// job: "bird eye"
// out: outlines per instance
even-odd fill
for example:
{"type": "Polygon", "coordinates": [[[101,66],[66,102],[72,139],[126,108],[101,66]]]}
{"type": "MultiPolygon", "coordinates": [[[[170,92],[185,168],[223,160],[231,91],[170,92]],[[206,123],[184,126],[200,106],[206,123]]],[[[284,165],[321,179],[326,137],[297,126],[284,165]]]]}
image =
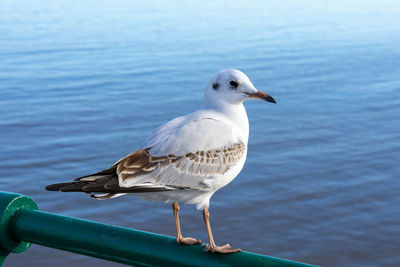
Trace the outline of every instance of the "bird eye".
{"type": "Polygon", "coordinates": [[[237,84],[239,83],[233,80],[232,79],[229,83],[230,86],[234,88],[237,88],[239,84],[237,84]]]}

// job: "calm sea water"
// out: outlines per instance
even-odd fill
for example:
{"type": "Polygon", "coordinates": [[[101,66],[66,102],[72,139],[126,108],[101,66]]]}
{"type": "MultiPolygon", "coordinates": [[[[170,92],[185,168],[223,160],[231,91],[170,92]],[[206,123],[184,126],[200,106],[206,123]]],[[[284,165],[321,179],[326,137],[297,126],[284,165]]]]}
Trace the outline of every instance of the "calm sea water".
{"type": "MultiPolygon", "coordinates": [[[[278,101],[277,106],[254,100],[246,103],[251,128],[247,163],[238,178],[214,195],[211,202],[212,224],[217,244],[229,243],[246,250],[326,266],[399,266],[400,262],[400,17],[400,3],[396,1],[250,1],[240,3],[213,1],[207,2],[88,1],[76,3],[68,1],[16,1],[2,0],[0,7],[0,190],[18,192],[34,197],[41,210],[174,236],[174,224],[170,205],[142,201],[133,196],[98,202],[83,194],[50,192],[44,190],[45,185],[69,180],[104,168],[140,146],[146,137],[159,125],[175,117],[194,111],[202,105],[203,89],[211,75],[222,68],[238,68],[248,74],[255,86],[271,94],[278,101]]],[[[121,265],[33,245],[27,252],[7,257],[5,266],[107,266],[121,265]]],[[[183,206],[181,214],[184,234],[208,240],[201,215],[193,206],[183,206]]]]}

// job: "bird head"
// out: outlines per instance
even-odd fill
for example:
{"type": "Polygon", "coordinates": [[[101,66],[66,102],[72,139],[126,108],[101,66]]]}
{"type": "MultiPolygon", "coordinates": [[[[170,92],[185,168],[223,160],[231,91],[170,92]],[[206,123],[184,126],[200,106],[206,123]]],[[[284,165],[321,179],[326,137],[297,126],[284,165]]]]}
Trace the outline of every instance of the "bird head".
{"type": "Polygon", "coordinates": [[[277,103],[272,97],[265,93],[256,89],[248,77],[242,72],[238,70],[234,69],[224,69],[214,74],[208,83],[205,92],[205,100],[207,105],[212,103],[217,104],[221,103],[240,104],[244,101],[251,98],[258,99],[273,103],[277,103]]]}

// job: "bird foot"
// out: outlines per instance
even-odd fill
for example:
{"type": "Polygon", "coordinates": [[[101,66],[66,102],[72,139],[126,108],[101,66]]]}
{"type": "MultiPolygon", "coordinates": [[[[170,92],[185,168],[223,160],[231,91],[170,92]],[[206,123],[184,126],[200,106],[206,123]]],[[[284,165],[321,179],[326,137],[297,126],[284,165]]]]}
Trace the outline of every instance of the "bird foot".
{"type": "Polygon", "coordinates": [[[205,246],[205,248],[207,251],[215,253],[228,254],[239,252],[242,250],[240,249],[235,249],[230,246],[230,244],[228,244],[221,246],[210,247],[207,243],[205,246]]]}
{"type": "Polygon", "coordinates": [[[179,237],[181,238],[177,238],[177,243],[180,244],[192,245],[195,244],[200,244],[202,243],[201,240],[198,240],[194,238],[188,237],[179,237]]]}

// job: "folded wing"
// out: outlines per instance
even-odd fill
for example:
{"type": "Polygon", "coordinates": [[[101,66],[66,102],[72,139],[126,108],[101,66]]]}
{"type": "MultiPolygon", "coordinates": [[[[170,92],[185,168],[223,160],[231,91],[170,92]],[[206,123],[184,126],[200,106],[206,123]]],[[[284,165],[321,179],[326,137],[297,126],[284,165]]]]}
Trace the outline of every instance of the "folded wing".
{"type": "Polygon", "coordinates": [[[181,117],[170,122],[156,130],[141,149],[131,153],[117,162],[110,168],[94,174],[78,178],[74,182],[51,185],[45,188],[49,190],[91,192],[104,194],[94,196],[103,199],[118,196],[119,194],[192,189],[201,190],[208,190],[208,186],[204,181],[225,173],[242,159],[246,153],[246,145],[240,140],[240,136],[235,136],[232,126],[213,118],[198,118],[188,121],[181,117]]]}

